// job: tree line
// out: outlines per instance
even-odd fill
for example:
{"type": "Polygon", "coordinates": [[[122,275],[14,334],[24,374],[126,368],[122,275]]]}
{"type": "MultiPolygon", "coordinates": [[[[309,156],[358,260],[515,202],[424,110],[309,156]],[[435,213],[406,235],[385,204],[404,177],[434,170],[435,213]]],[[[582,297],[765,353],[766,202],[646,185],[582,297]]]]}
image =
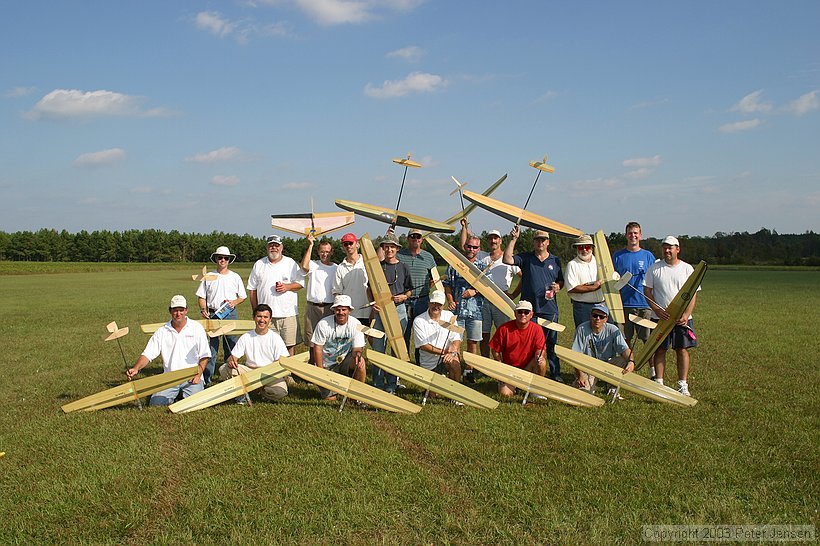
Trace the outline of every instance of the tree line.
{"type": "MultiPolygon", "coordinates": [[[[265,254],[265,238],[247,234],[241,235],[215,231],[210,233],[184,233],[174,230],[167,232],[155,229],[114,231],[103,230],[89,232],[85,230],[74,233],[43,228],[37,231],[0,232],[0,260],[54,262],[206,262],[218,246],[228,246],[239,262],[253,262],[265,254]]],[[[775,231],[764,228],[755,233],[717,233],[712,236],[678,236],[681,243],[681,258],[691,263],[704,260],[711,264],[736,265],[820,266],[820,235],[810,231],[800,234],[779,234],[775,231]]],[[[307,247],[307,239],[298,237],[284,237],[284,253],[299,262],[307,247]]],[[[550,251],[567,261],[573,257],[572,238],[552,236],[550,251]]],[[[338,263],[345,257],[339,241],[340,232],[322,239],[332,241],[334,249],[332,260],[338,263]]],[[[623,233],[612,232],[607,238],[611,252],[624,247],[626,243],[623,233]]],[[[532,229],[523,231],[516,248],[519,252],[531,249],[532,229]]],[[[661,243],[659,239],[647,238],[641,245],[661,257],[661,243]]],[[[459,238],[457,234],[442,237],[457,248],[459,238]]],[[[406,235],[401,235],[400,241],[406,247],[406,235]]],[[[433,252],[439,262],[444,262],[433,252]]]]}

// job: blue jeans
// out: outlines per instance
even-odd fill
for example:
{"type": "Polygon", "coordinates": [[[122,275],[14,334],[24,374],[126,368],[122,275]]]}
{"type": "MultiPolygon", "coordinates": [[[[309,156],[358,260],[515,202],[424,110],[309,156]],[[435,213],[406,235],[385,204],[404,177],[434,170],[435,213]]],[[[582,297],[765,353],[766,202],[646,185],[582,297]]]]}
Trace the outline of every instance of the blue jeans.
{"type": "MultiPolygon", "coordinates": [[[[375,387],[381,389],[391,392],[395,392],[397,387],[397,377],[386,373],[378,366],[374,366],[373,373],[373,383],[375,387]],[[385,376],[387,385],[385,389],[385,376]]],[[[386,334],[385,337],[380,339],[375,338],[371,338],[371,346],[374,350],[382,353],[386,353],[387,338],[386,334]]],[[[396,306],[402,330],[405,331],[408,321],[406,305],[400,304],[396,306]]],[[[379,314],[375,320],[373,326],[376,329],[384,331],[382,320],[379,314]]]]}
{"type": "Polygon", "coordinates": [[[185,381],[184,383],[161,391],[152,395],[149,402],[149,406],[169,406],[175,402],[181,391],[183,399],[204,390],[204,381],[200,380],[198,384],[193,384],[189,381],[185,381]]]}
{"type": "MultiPolygon", "coordinates": [[[[237,341],[237,336],[225,335],[212,338],[208,338],[211,351],[211,356],[203,373],[203,383],[207,385],[210,384],[216,370],[216,362],[219,350],[220,340],[222,340],[223,348],[223,363],[227,363],[227,359],[231,352],[237,341]]],[[[238,318],[235,307],[223,320],[237,320],[238,318]]],[[[216,319],[215,315],[211,315],[210,319],[216,319]]]]}
{"type": "Polygon", "coordinates": [[[595,303],[579,302],[572,299],[573,317],[576,329],[582,323],[590,321],[590,314],[595,303]]]}
{"type": "MultiPolygon", "coordinates": [[[[413,322],[416,317],[428,311],[429,298],[429,294],[417,298],[419,299],[405,305],[405,311],[407,315],[407,323],[404,329],[404,337],[405,343],[409,350],[411,337],[413,332],[413,322]]],[[[416,364],[420,362],[419,350],[415,349],[414,354],[416,364]]]]}
{"type": "MultiPolygon", "coordinates": [[[[549,366],[549,374],[552,379],[560,379],[560,361],[555,351],[555,347],[557,343],[558,332],[542,327],[546,340],[547,361],[549,366]]],[[[539,313],[537,316],[553,322],[558,322],[558,313],[552,314],[543,314],[539,313]]]]}

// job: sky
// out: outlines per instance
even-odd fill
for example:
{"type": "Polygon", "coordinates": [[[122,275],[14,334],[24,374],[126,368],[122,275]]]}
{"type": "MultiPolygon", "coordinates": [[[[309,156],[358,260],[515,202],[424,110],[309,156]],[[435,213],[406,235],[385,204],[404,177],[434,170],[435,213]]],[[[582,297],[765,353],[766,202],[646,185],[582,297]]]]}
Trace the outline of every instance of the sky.
{"type": "MultiPolygon", "coordinates": [[[[338,211],[336,198],[395,208],[404,170],[390,160],[409,155],[424,167],[408,171],[399,209],[441,221],[461,208],[451,176],[479,193],[505,173],[509,176],[493,197],[519,207],[526,201],[538,172],[527,164],[546,155],[556,171],[539,177],[527,210],[586,231],[622,232],[627,221],[641,222],[645,236],[696,235],[773,229],[780,233],[820,232],[820,2],[658,1],[589,2],[396,0],[104,1],[60,2],[4,1],[0,29],[0,231],[48,229],[72,231],[147,229],[269,235],[271,214],[338,211]]],[[[510,223],[480,209],[469,216],[472,231],[510,230],[510,223]]],[[[361,218],[351,231],[381,235],[387,226],[361,218]]]]}

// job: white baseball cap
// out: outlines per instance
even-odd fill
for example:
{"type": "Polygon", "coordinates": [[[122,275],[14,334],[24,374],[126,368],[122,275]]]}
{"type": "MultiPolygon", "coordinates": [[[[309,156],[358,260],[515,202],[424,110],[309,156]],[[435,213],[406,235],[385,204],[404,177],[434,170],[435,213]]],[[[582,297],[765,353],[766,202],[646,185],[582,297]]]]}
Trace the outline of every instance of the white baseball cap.
{"type": "Polygon", "coordinates": [[[678,239],[675,237],[670,235],[665,238],[662,242],[662,244],[674,245],[675,246],[680,246],[678,239]]]}
{"type": "Polygon", "coordinates": [[[439,290],[434,290],[430,295],[429,301],[432,303],[444,304],[446,300],[445,293],[439,290]]]}
{"type": "Polygon", "coordinates": [[[176,295],[171,298],[169,308],[187,308],[187,302],[185,297],[181,295],[176,295]]]}
{"type": "Polygon", "coordinates": [[[341,307],[345,307],[352,308],[352,302],[350,296],[342,294],[335,295],[333,304],[331,308],[341,307]]]}

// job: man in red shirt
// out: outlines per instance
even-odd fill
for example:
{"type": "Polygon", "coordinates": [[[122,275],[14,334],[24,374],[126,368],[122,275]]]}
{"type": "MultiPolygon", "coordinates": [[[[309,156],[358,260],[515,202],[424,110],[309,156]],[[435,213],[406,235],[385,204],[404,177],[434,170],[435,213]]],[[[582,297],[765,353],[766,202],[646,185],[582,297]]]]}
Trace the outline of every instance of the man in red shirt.
{"type": "MultiPolygon", "coordinates": [[[[537,323],[531,322],[532,314],[532,304],[522,299],[515,308],[516,318],[503,324],[498,327],[489,344],[493,358],[509,365],[524,369],[543,377],[547,369],[545,357],[546,341],[543,330],[537,323]]],[[[499,394],[506,397],[514,396],[516,389],[512,386],[499,381],[498,390],[499,394]]]]}

